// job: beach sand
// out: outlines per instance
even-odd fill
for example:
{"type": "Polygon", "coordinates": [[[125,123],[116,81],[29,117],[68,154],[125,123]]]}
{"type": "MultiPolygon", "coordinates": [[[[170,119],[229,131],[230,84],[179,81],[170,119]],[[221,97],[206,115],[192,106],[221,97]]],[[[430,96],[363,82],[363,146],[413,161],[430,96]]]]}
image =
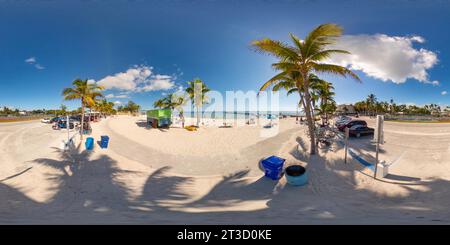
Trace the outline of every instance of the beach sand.
{"type": "MultiPolygon", "coordinates": [[[[436,131],[443,134],[450,133],[450,124],[433,125],[385,123],[385,142],[379,159],[396,162],[391,165],[390,175],[378,180],[372,178],[373,173],[351,158],[346,165],[343,161],[344,153],[341,144],[334,144],[329,148],[320,149],[319,154],[310,157],[306,152],[309,146],[305,133],[305,126],[296,124],[294,119],[280,119],[279,124],[279,133],[272,137],[261,137],[261,127],[247,126],[228,128],[204,127],[195,132],[177,128],[163,130],[142,128],[142,118],[122,116],[93,123],[93,136],[98,141],[103,134],[110,136],[109,149],[102,149],[96,144],[94,151],[84,151],[83,143],[69,154],[57,149],[65,133],[52,131],[49,126],[37,122],[0,125],[1,168],[9,170],[0,176],[0,219],[3,224],[43,223],[48,224],[289,224],[450,224],[450,184],[450,141],[447,136],[434,135],[436,131]],[[302,164],[308,168],[309,182],[304,188],[287,185],[284,177],[275,182],[264,177],[258,163],[261,158],[272,154],[276,154],[287,159],[286,164],[302,164]]],[[[350,146],[369,159],[373,157],[372,144],[368,137],[350,140],[350,146]]],[[[369,125],[373,125],[374,120],[369,118],[369,125]]]]}

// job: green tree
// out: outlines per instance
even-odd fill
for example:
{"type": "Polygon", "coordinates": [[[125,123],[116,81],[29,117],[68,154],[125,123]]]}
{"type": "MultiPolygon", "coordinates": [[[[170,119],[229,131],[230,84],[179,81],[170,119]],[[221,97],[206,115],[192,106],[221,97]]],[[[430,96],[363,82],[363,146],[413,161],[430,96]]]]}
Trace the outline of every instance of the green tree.
{"type": "Polygon", "coordinates": [[[156,108],[160,108],[162,109],[167,108],[166,98],[162,98],[157,100],[153,103],[154,108],[155,107],[156,108]]]}
{"type": "Polygon", "coordinates": [[[60,107],[60,114],[62,115],[66,115],[67,113],[67,106],[66,106],[62,104],[60,107]]]}
{"type": "Polygon", "coordinates": [[[319,108],[321,113],[324,118],[323,124],[328,124],[328,115],[331,113],[329,112],[334,113],[335,109],[334,107],[336,106],[332,97],[336,94],[333,92],[334,88],[332,84],[326,81],[320,79],[316,79],[315,84],[314,82],[313,89],[314,93],[318,101],[320,98],[320,104],[319,108]]]}
{"type": "Polygon", "coordinates": [[[103,96],[100,91],[104,88],[93,83],[88,83],[88,80],[75,79],[72,83],[73,87],[65,88],[62,93],[65,100],[81,100],[81,139],[83,139],[83,134],[84,118],[85,108],[95,105],[95,101],[97,97],[101,97],[103,96]]]}
{"type": "Polygon", "coordinates": [[[133,114],[134,114],[138,113],[140,109],[140,105],[136,104],[136,103],[130,100],[125,107],[125,110],[130,113],[133,114]]]}
{"type": "Polygon", "coordinates": [[[376,105],[377,99],[375,95],[373,94],[369,94],[367,98],[366,97],[366,101],[370,115],[374,116],[375,112],[376,105]]]}
{"type": "Polygon", "coordinates": [[[189,81],[188,83],[188,87],[186,88],[186,92],[191,100],[192,106],[196,106],[197,123],[196,127],[199,127],[200,122],[200,118],[199,109],[204,104],[208,102],[208,98],[206,94],[210,91],[210,90],[203,81],[197,78],[193,81],[189,81]]]}

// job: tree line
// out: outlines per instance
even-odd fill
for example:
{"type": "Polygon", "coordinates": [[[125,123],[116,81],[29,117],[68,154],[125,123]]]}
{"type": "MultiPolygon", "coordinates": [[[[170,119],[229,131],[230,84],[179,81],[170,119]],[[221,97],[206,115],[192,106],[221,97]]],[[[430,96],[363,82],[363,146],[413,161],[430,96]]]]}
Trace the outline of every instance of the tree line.
{"type": "Polygon", "coordinates": [[[203,113],[200,113],[199,108],[204,104],[208,103],[209,99],[207,96],[207,92],[211,91],[203,81],[197,78],[192,81],[187,82],[188,85],[184,92],[180,91],[177,93],[173,93],[169,94],[164,97],[157,100],[152,104],[156,108],[178,110],[182,123],[182,127],[184,127],[184,112],[183,108],[190,99],[191,102],[191,106],[196,108],[196,115],[197,119],[196,126],[199,127],[200,121],[200,114],[203,116],[203,113]]]}
{"type": "Polygon", "coordinates": [[[448,106],[444,108],[436,104],[431,103],[423,106],[400,104],[395,103],[393,99],[391,99],[388,101],[381,101],[373,94],[369,94],[365,100],[359,101],[354,104],[355,111],[361,114],[365,115],[374,116],[378,114],[382,114],[399,115],[399,114],[406,115],[440,115],[442,111],[449,111],[450,109],[448,106]]]}

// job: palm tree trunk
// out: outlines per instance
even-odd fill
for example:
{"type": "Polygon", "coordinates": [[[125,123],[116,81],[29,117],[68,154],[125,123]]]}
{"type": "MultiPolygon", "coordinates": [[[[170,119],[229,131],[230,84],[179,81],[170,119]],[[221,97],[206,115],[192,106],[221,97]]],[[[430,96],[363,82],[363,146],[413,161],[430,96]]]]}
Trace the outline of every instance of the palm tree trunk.
{"type": "Polygon", "coordinates": [[[313,116],[311,112],[311,97],[308,90],[309,88],[309,81],[307,80],[307,76],[304,76],[303,82],[304,80],[305,84],[304,88],[305,108],[305,113],[307,121],[310,138],[310,153],[311,155],[315,155],[316,151],[315,134],[314,129],[314,123],[313,116]]]}

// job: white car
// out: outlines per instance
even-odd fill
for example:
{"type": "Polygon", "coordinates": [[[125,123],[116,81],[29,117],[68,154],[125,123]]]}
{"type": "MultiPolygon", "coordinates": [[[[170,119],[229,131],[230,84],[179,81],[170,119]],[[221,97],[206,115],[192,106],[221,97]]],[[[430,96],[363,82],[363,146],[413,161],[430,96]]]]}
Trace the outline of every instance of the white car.
{"type": "Polygon", "coordinates": [[[49,118],[45,118],[40,121],[43,123],[50,123],[50,119],[49,118]]]}
{"type": "Polygon", "coordinates": [[[351,117],[343,116],[344,117],[340,117],[335,120],[335,125],[338,126],[342,124],[344,124],[351,121],[352,119],[351,117]]]}

